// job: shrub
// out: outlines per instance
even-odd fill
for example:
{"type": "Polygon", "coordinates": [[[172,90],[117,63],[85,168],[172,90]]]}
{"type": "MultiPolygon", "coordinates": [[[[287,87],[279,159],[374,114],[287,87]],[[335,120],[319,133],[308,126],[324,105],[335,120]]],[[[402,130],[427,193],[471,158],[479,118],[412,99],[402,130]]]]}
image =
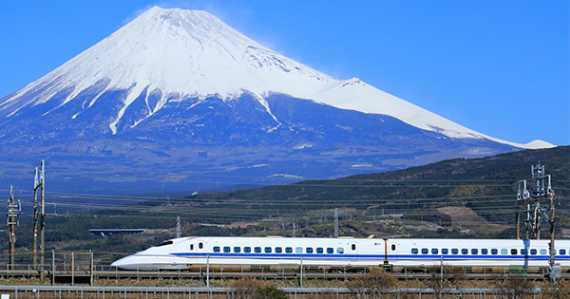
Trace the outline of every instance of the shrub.
{"type": "Polygon", "coordinates": [[[347,287],[350,291],[354,298],[378,298],[388,289],[393,287],[397,285],[397,280],[389,273],[388,273],[383,269],[377,268],[373,268],[368,272],[361,275],[355,280],[347,282],[347,287]]]}
{"type": "Polygon", "coordinates": [[[285,291],[281,290],[276,287],[272,285],[267,285],[269,286],[261,287],[257,288],[253,298],[256,299],[288,299],[288,295],[285,291]]]}
{"type": "Polygon", "coordinates": [[[263,283],[257,280],[250,278],[241,278],[243,279],[236,280],[231,283],[230,286],[234,298],[239,299],[245,299],[254,298],[257,289],[261,288],[263,285],[263,283]]]}

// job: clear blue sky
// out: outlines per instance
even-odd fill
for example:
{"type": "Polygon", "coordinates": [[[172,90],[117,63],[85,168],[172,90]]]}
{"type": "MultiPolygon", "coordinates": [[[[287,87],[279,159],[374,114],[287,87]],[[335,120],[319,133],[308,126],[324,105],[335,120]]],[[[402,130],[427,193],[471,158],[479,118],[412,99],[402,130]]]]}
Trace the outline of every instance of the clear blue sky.
{"type": "Polygon", "coordinates": [[[1,1],[0,14],[0,98],[5,96],[36,80],[114,32],[138,14],[153,5],[169,8],[175,7],[206,10],[249,37],[293,59],[340,79],[359,78],[376,87],[481,133],[522,144],[539,138],[557,145],[570,145],[569,52],[569,2],[565,0],[541,1],[520,0],[444,1],[379,0],[375,1],[231,1],[183,1],[105,0],[57,1],[1,1]]]}

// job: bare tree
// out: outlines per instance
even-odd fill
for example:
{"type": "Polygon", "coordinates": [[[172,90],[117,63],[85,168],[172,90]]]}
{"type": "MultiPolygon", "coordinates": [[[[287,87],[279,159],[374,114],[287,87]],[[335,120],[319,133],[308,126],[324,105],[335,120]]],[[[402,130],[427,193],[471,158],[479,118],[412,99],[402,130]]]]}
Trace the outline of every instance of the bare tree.
{"type": "Polygon", "coordinates": [[[362,299],[367,298],[380,298],[385,293],[387,289],[397,286],[397,281],[394,276],[387,272],[383,269],[379,268],[373,268],[368,272],[366,272],[361,275],[355,280],[347,282],[347,287],[355,299],[356,298],[362,299]]]}
{"type": "Polygon", "coordinates": [[[501,291],[501,295],[505,295],[506,298],[521,299],[531,295],[532,294],[531,290],[532,290],[534,286],[533,282],[522,276],[511,276],[506,279],[502,280],[497,280],[495,283],[496,287],[501,291]]]}
{"type": "Polygon", "coordinates": [[[319,291],[318,294],[311,294],[309,295],[309,299],[332,299],[343,298],[346,296],[341,295],[339,296],[336,291],[325,291],[323,292],[319,291]]]}
{"type": "Polygon", "coordinates": [[[254,298],[255,293],[258,288],[263,287],[264,283],[260,281],[250,278],[242,278],[232,282],[230,286],[231,290],[235,299],[247,299],[254,298]]]}
{"type": "Polygon", "coordinates": [[[458,268],[445,265],[440,266],[435,266],[428,269],[430,275],[425,281],[426,286],[434,290],[434,298],[441,299],[446,288],[454,288],[461,291],[461,286],[460,288],[459,282],[464,281],[464,274],[462,270],[458,268]]]}
{"type": "Polygon", "coordinates": [[[559,280],[557,283],[552,283],[550,282],[545,285],[542,292],[543,293],[542,298],[545,299],[555,299],[570,298],[570,282],[568,281],[559,280]]]}

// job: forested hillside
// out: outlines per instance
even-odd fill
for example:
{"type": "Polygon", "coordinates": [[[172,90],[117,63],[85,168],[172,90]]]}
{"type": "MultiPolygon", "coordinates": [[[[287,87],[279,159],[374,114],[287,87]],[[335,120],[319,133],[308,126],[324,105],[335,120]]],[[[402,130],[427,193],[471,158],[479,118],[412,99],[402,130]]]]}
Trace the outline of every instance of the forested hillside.
{"type": "MultiPolygon", "coordinates": [[[[515,208],[518,181],[527,179],[531,185],[531,165],[543,164],[553,179],[552,183],[557,196],[558,236],[563,237],[562,228],[569,228],[569,176],[570,146],[549,149],[522,151],[478,159],[454,159],[398,171],[326,180],[304,181],[298,183],[235,191],[192,195],[182,198],[157,199],[130,205],[60,216],[47,217],[46,249],[89,250],[119,254],[136,251],[175,235],[176,218],[180,217],[182,235],[267,235],[332,237],[334,230],[334,215],[337,208],[340,236],[366,237],[370,236],[457,237],[477,238],[494,237],[510,238],[514,236],[515,208]],[[140,235],[103,237],[91,234],[88,230],[95,228],[145,228],[150,230],[140,235]]],[[[23,223],[18,229],[17,249],[26,253],[32,245],[31,223],[23,223]]],[[[8,246],[5,237],[1,245],[5,250],[8,246]]]]}

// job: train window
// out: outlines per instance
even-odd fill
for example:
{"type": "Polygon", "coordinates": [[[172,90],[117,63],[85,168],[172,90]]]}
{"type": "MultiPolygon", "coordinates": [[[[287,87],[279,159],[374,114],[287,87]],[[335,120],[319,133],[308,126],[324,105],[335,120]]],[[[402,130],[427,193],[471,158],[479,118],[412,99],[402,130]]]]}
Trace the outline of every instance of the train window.
{"type": "Polygon", "coordinates": [[[224,248],[223,246],[223,252],[226,253],[230,253],[231,252],[231,248],[229,246],[225,246],[224,248]]]}
{"type": "Polygon", "coordinates": [[[488,249],[481,249],[481,254],[483,255],[487,255],[488,253],[488,249]]]}
{"type": "Polygon", "coordinates": [[[193,251],[194,249],[194,244],[190,244],[190,250],[193,251]]]}
{"type": "Polygon", "coordinates": [[[218,246],[214,246],[213,249],[214,254],[215,253],[219,253],[220,251],[220,247],[218,246]]]}
{"type": "Polygon", "coordinates": [[[493,255],[497,255],[498,254],[498,250],[496,249],[491,249],[491,254],[493,255]]]}
{"type": "Polygon", "coordinates": [[[296,247],[295,250],[296,253],[303,253],[303,248],[301,247],[296,247]]]}
{"type": "Polygon", "coordinates": [[[453,248],[452,250],[452,254],[457,255],[459,252],[460,251],[456,248],[453,248]]]}
{"type": "Polygon", "coordinates": [[[478,249],[471,249],[471,254],[473,255],[477,255],[478,253],[478,249]]]}
{"type": "Polygon", "coordinates": [[[518,252],[517,249],[511,249],[511,255],[517,255],[518,252]]]}
{"type": "Polygon", "coordinates": [[[265,247],[264,250],[265,253],[272,253],[272,248],[270,247],[265,247]]]}
{"type": "Polygon", "coordinates": [[[200,248],[198,249],[203,249],[203,244],[201,241],[198,246],[200,248]]]}
{"type": "Polygon", "coordinates": [[[438,249],[436,248],[432,248],[431,253],[434,254],[438,254],[438,249]]]}
{"type": "Polygon", "coordinates": [[[418,254],[418,252],[419,252],[417,248],[412,248],[411,253],[414,254],[418,254]]]}
{"type": "Polygon", "coordinates": [[[159,247],[173,244],[173,241],[169,240],[168,241],[164,241],[155,246],[155,247],[159,247]]]}
{"type": "Polygon", "coordinates": [[[466,255],[468,254],[468,249],[464,249],[466,248],[462,249],[461,250],[461,254],[466,255]]]}
{"type": "Polygon", "coordinates": [[[560,255],[565,255],[566,254],[566,250],[565,249],[561,249],[559,252],[560,255]]]}
{"type": "Polygon", "coordinates": [[[442,254],[447,255],[449,252],[450,251],[446,248],[444,248],[441,250],[442,254]]]}
{"type": "Polygon", "coordinates": [[[241,251],[241,247],[237,246],[235,247],[234,248],[234,253],[240,253],[241,251]]]}
{"type": "Polygon", "coordinates": [[[334,252],[334,248],[329,248],[331,247],[327,248],[327,254],[333,254],[334,252]]]}
{"type": "Polygon", "coordinates": [[[422,248],[421,253],[424,254],[428,254],[429,250],[426,248],[422,248]]]}
{"type": "Polygon", "coordinates": [[[244,247],[244,253],[251,253],[251,247],[244,247]]]}
{"type": "Polygon", "coordinates": [[[540,255],[546,255],[547,254],[547,250],[545,249],[541,249],[540,251],[540,255]]]}
{"type": "Polygon", "coordinates": [[[396,250],[396,245],[394,244],[391,245],[391,250],[394,251],[396,250]]]}
{"type": "Polygon", "coordinates": [[[254,250],[255,253],[261,253],[261,247],[255,247],[254,250]]]}
{"type": "Polygon", "coordinates": [[[285,251],[287,252],[285,253],[292,253],[293,252],[292,247],[286,247],[285,251]]]}
{"type": "Polygon", "coordinates": [[[530,251],[531,255],[537,255],[537,250],[535,249],[531,249],[530,251]]]}
{"type": "Polygon", "coordinates": [[[316,253],[321,254],[324,252],[323,248],[319,247],[316,249],[316,253]]]}
{"type": "Polygon", "coordinates": [[[506,249],[501,249],[501,253],[502,255],[506,255],[508,252],[508,250],[506,249]]]}
{"type": "Polygon", "coordinates": [[[521,255],[527,255],[527,250],[525,249],[521,249],[520,252],[521,255]]]}
{"type": "Polygon", "coordinates": [[[338,255],[339,254],[343,254],[344,252],[344,248],[342,247],[338,247],[337,250],[338,255]]]}
{"type": "Polygon", "coordinates": [[[282,248],[280,247],[276,247],[275,249],[275,253],[282,253],[282,248]]]}
{"type": "Polygon", "coordinates": [[[351,247],[352,250],[356,250],[356,244],[352,244],[351,247]]]}
{"type": "Polygon", "coordinates": [[[311,247],[307,247],[306,249],[306,253],[313,253],[313,248],[311,247]]]}

